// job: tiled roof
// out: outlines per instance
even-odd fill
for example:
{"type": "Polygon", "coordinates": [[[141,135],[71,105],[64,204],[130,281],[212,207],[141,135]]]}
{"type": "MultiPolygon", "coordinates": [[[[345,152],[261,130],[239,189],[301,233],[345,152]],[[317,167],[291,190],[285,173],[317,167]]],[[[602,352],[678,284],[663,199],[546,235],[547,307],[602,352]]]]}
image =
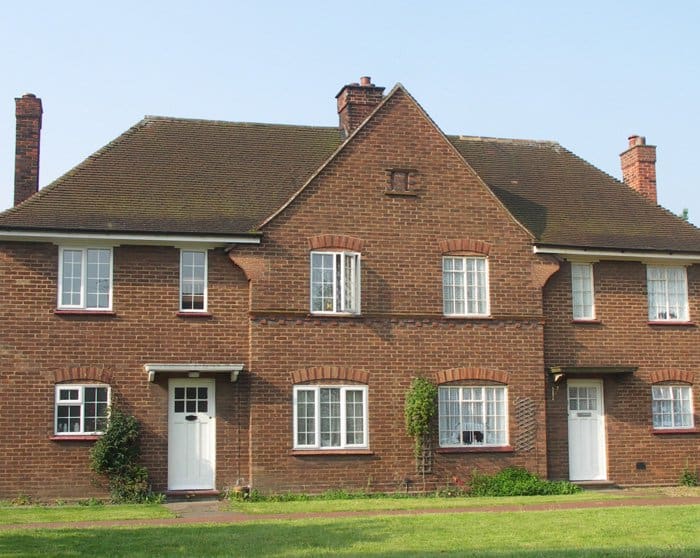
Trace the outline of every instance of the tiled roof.
{"type": "MultiPolygon", "coordinates": [[[[0,214],[0,229],[53,230],[83,232],[121,232],[209,234],[237,234],[250,232],[278,209],[308,180],[342,143],[338,128],[272,125],[148,117],[24,203],[0,214]]],[[[458,136],[448,136],[449,140],[517,220],[530,230],[539,244],[575,247],[700,252],[700,231],[632,190],[555,143],[458,136]]]]}
{"type": "Polygon", "coordinates": [[[285,202],[334,151],[342,141],[337,128],[255,124],[147,117],[71,171],[22,204],[0,215],[0,228],[53,230],[207,234],[229,234],[249,232],[285,202]]]}
{"type": "Polygon", "coordinates": [[[540,244],[575,247],[700,252],[700,230],[643,197],[626,185],[603,172],[554,142],[545,142],[474,137],[450,136],[449,139],[469,164],[509,210],[513,216],[529,230],[540,244]]]}

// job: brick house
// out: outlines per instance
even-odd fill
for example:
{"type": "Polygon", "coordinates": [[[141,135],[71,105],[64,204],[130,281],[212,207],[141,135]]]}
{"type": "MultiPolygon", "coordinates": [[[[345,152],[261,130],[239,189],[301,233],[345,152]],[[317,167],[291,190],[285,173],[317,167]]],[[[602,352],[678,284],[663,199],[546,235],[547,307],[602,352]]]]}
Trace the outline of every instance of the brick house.
{"type": "Polygon", "coordinates": [[[517,464],[548,478],[635,485],[676,483],[684,467],[699,465],[700,332],[694,320],[700,315],[700,231],[656,205],[655,148],[634,136],[622,157],[624,185],[553,142],[446,136],[400,84],[387,94],[366,77],[337,94],[340,127],[305,127],[148,117],[38,193],[41,101],[31,94],[17,99],[15,206],[0,215],[0,403],[1,498],[24,493],[49,498],[101,493],[89,468],[89,449],[105,425],[108,404],[116,402],[143,425],[143,458],[156,491],[213,491],[244,484],[266,491],[317,491],[331,487],[392,490],[424,482],[437,487],[452,479],[517,464]],[[439,386],[438,416],[431,451],[417,464],[403,422],[404,397],[413,377],[426,377],[439,386]]]}

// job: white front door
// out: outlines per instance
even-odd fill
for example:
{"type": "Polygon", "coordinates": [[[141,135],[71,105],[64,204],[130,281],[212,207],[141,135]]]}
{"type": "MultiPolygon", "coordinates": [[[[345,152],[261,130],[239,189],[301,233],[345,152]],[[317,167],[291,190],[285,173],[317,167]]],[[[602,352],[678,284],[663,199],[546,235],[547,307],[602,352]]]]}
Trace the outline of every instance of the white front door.
{"type": "Polygon", "coordinates": [[[169,385],[168,486],[169,490],[191,490],[214,489],[215,485],[216,436],[215,411],[215,383],[213,379],[191,379],[170,379],[169,385]]]}
{"type": "Polygon", "coordinates": [[[603,403],[603,385],[602,380],[568,380],[568,435],[569,457],[569,476],[571,481],[607,480],[607,473],[605,433],[605,419],[603,403]]]}

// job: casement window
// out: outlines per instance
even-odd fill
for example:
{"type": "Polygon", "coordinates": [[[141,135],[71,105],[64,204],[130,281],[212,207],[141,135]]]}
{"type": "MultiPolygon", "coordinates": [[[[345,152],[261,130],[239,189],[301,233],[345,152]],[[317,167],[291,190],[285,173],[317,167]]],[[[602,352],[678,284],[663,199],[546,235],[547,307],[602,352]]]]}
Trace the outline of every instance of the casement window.
{"type": "Polygon", "coordinates": [[[180,259],[180,311],[185,312],[206,312],[207,308],[207,250],[186,250],[182,249],[180,259]]]}
{"type": "Polygon", "coordinates": [[[573,307],[573,320],[591,320],[595,319],[594,293],[593,278],[593,265],[589,263],[571,263],[571,270],[572,299],[573,307]]]}
{"type": "Polygon", "coordinates": [[[482,257],[443,257],[443,310],[445,315],[464,316],[489,316],[489,292],[488,263],[486,258],[482,257]]]}
{"type": "Polygon", "coordinates": [[[112,248],[78,248],[60,247],[59,252],[59,268],[58,309],[110,310],[112,306],[112,248]]]}
{"type": "Polygon", "coordinates": [[[315,313],[347,313],[358,314],[360,310],[360,254],[352,252],[311,252],[311,311],[315,313]]]}
{"type": "Polygon", "coordinates": [[[648,315],[649,321],[688,321],[688,303],[686,269],[682,267],[662,266],[654,266],[648,265],[647,269],[648,315]]]}
{"type": "Polygon", "coordinates": [[[336,386],[304,386],[294,386],[294,449],[335,449],[368,448],[367,393],[367,387],[358,385],[336,386]]]}
{"type": "Polygon", "coordinates": [[[103,433],[106,427],[108,418],[108,410],[110,399],[110,386],[102,384],[93,385],[77,384],[58,384],[55,390],[55,435],[87,435],[103,433]]]}
{"type": "Polygon", "coordinates": [[[457,447],[504,446],[508,444],[507,386],[448,386],[438,388],[439,442],[441,447],[457,447]]]}
{"type": "Polygon", "coordinates": [[[652,388],[652,420],[654,429],[668,429],[693,428],[693,414],[692,391],[691,386],[683,385],[654,385],[652,388]]]}

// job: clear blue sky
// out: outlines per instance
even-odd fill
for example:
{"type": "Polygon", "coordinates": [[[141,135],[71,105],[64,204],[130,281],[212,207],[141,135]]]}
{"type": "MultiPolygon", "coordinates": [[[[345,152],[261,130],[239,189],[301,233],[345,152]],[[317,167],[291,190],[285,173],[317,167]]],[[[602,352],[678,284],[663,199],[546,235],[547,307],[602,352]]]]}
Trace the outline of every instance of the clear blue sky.
{"type": "Polygon", "coordinates": [[[42,98],[44,105],[40,181],[45,186],[148,114],[224,120],[327,125],[337,124],[334,96],[342,85],[369,74],[377,85],[404,84],[445,132],[473,135],[555,140],[619,179],[619,153],[625,149],[628,135],[639,134],[658,147],[657,177],[660,203],[675,213],[689,207],[691,221],[700,225],[700,187],[697,169],[700,121],[700,2],[694,1],[473,1],[260,1],[235,2],[181,1],[62,2],[38,0],[3,4],[0,27],[0,209],[11,206],[14,165],[14,98],[29,91],[42,98]]]}

